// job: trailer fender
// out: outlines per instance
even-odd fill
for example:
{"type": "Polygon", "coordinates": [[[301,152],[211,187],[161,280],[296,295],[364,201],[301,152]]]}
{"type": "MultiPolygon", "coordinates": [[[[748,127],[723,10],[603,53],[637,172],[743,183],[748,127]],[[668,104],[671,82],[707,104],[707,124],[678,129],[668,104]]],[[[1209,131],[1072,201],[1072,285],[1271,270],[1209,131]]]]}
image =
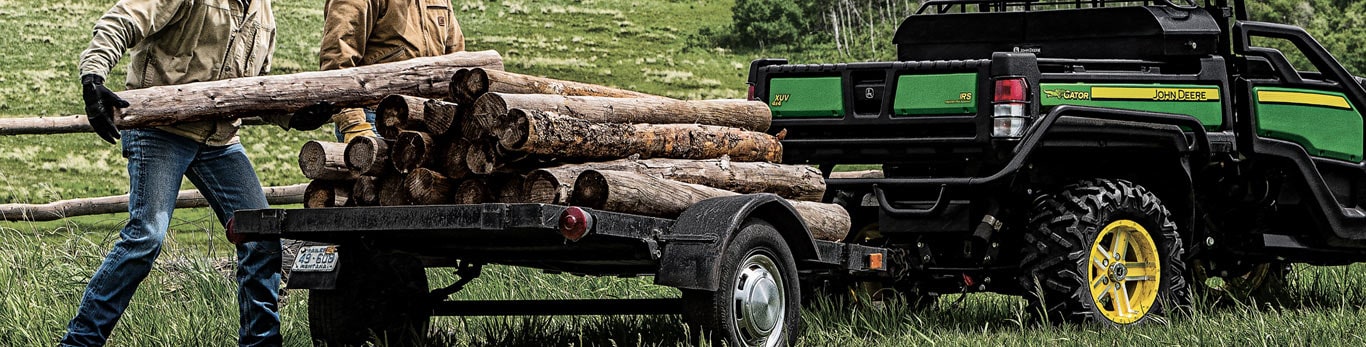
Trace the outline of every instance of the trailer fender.
{"type": "Polygon", "coordinates": [[[735,233],[752,219],[759,219],[772,224],[784,238],[792,251],[794,259],[800,264],[804,260],[817,258],[815,242],[804,223],[786,200],[776,195],[764,193],[715,198],[701,201],[682,213],[673,226],[671,233],[659,239],[663,245],[658,273],[655,277],[655,284],[685,289],[715,291],[716,287],[719,258],[735,233]]]}

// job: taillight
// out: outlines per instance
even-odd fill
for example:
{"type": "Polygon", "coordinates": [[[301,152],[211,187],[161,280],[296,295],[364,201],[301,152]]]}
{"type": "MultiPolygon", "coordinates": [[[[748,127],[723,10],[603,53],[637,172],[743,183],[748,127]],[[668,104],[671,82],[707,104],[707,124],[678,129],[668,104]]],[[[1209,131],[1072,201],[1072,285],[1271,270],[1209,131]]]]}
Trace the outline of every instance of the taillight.
{"type": "Polygon", "coordinates": [[[1001,138],[1021,138],[1031,123],[1028,113],[1029,107],[1029,86],[1025,78],[1002,78],[995,81],[995,91],[993,107],[994,111],[993,118],[992,137],[1001,138]]]}
{"type": "Polygon", "coordinates": [[[561,214],[559,224],[559,232],[567,239],[571,241],[577,241],[586,236],[593,224],[593,217],[581,208],[577,207],[569,207],[561,214]]]}
{"type": "Polygon", "coordinates": [[[236,245],[242,245],[246,240],[245,236],[240,235],[235,232],[235,218],[230,218],[226,226],[225,231],[226,238],[232,243],[236,245]]]}
{"type": "Polygon", "coordinates": [[[755,85],[751,84],[748,84],[747,99],[747,100],[751,101],[755,101],[758,100],[755,94],[756,89],[755,85]]]}

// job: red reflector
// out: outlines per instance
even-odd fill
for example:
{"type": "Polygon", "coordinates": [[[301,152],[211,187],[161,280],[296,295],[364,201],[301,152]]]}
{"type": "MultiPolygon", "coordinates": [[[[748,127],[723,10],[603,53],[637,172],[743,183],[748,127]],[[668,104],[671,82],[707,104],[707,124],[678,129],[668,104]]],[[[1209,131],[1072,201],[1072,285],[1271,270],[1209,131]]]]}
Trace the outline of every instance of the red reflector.
{"type": "Polygon", "coordinates": [[[973,286],[975,283],[974,279],[970,276],[966,274],[963,274],[962,276],[965,286],[973,286]]]}
{"type": "Polygon", "coordinates": [[[571,241],[577,241],[585,236],[592,225],[593,217],[579,207],[569,207],[560,215],[559,231],[565,238],[571,241]]]}
{"type": "Polygon", "coordinates": [[[1027,90],[1028,86],[1024,78],[1009,78],[997,80],[995,86],[995,90],[994,101],[999,103],[1006,102],[1028,102],[1027,97],[1027,90]]]}
{"type": "Polygon", "coordinates": [[[225,234],[228,240],[232,243],[236,245],[242,245],[245,241],[245,237],[236,233],[235,230],[235,218],[230,218],[225,229],[225,234]]]}
{"type": "Polygon", "coordinates": [[[755,93],[756,88],[753,84],[749,84],[748,86],[747,95],[747,100],[752,101],[758,100],[757,99],[755,93]]]}

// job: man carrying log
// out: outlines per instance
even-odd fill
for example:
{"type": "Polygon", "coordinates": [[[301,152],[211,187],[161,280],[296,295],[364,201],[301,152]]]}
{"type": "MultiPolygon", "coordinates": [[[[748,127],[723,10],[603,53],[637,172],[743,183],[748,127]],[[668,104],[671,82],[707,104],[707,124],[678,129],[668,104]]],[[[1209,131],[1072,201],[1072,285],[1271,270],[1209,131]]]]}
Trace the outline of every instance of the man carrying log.
{"type": "MultiPolygon", "coordinates": [[[[200,189],[225,227],[236,210],[269,208],[257,176],[237,137],[238,120],[211,120],[145,129],[118,130],[112,121],[115,108],[129,107],[128,103],[103,85],[109,72],[128,51],[130,59],[126,88],[134,89],[268,74],[275,41],[275,24],[270,0],[121,0],[95,23],[92,42],[80,56],[81,83],[89,122],[99,136],[111,144],[122,138],[122,154],[127,158],[130,180],[129,219],[117,242],[87,284],[76,316],[71,320],[61,346],[103,346],[140,283],[148,275],[165,239],[183,175],[200,189]]],[[[255,241],[236,245],[238,294],[240,314],[239,345],[281,345],[277,307],[281,243],[277,241],[255,241]]],[[[270,117],[277,123],[289,117],[270,117]]]]}
{"type": "MultiPolygon", "coordinates": [[[[330,70],[401,61],[413,58],[443,55],[464,50],[464,35],[453,14],[449,0],[327,0],[324,13],[325,19],[320,55],[321,70],[330,70]]],[[[322,112],[303,112],[313,117],[330,116],[339,141],[346,142],[357,136],[378,136],[374,129],[375,113],[373,108],[349,108],[332,115],[322,112]]]]}

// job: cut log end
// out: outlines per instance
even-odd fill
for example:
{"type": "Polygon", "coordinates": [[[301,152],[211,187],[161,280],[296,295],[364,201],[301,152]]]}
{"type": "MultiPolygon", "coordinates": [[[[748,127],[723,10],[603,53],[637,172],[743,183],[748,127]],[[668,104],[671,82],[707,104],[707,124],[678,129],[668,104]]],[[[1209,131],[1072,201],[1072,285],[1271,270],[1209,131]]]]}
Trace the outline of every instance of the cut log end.
{"type": "Polygon", "coordinates": [[[377,138],[366,136],[357,137],[347,144],[344,156],[347,167],[356,175],[382,176],[387,171],[389,166],[389,144],[385,141],[377,138]]]}
{"type": "Polygon", "coordinates": [[[301,147],[298,161],[300,169],[305,177],[315,180],[348,180],[354,177],[346,165],[344,155],[347,145],[341,143],[314,141],[309,141],[301,147]]]}
{"type": "Polygon", "coordinates": [[[409,173],[420,167],[431,167],[438,154],[434,153],[437,145],[432,137],[425,133],[413,131],[401,131],[396,138],[392,158],[393,164],[399,173],[409,173]]]}
{"type": "Polygon", "coordinates": [[[405,181],[411,201],[415,204],[422,205],[430,205],[450,203],[453,189],[452,184],[448,178],[441,174],[426,168],[418,168],[410,174],[406,176],[405,181]]]}
{"type": "Polygon", "coordinates": [[[355,181],[352,189],[351,200],[358,206],[374,206],[379,204],[379,179],[372,176],[362,176],[355,181]]]}
{"type": "Polygon", "coordinates": [[[568,203],[576,206],[580,206],[597,209],[601,209],[605,207],[608,199],[609,189],[609,183],[602,173],[598,171],[590,170],[580,174],[574,184],[574,189],[568,203]]]}
{"type": "Polygon", "coordinates": [[[457,125],[457,121],[460,117],[460,113],[461,105],[437,100],[429,100],[424,106],[424,114],[423,121],[430,134],[434,136],[441,137],[449,133],[449,131],[457,125]]]}
{"type": "Polygon", "coordinates": [[[479,204],[493,201],[492,196],[487,183],[483,178],[473,177],[461,181],[456,189],[455,203],[460,204],[479,204]]]}

